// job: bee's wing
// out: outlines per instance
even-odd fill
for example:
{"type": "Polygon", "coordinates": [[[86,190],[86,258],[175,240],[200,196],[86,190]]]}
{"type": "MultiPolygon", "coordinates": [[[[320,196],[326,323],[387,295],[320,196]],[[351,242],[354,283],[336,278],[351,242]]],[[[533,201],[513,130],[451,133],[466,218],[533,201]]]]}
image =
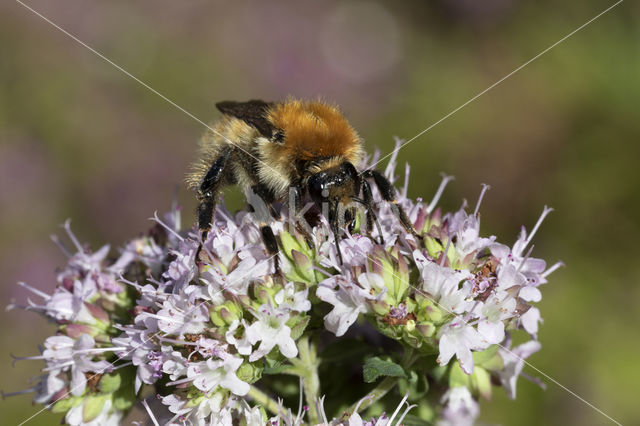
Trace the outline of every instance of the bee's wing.
{"type": "Polygon", "coordinates": [[[265,102],[261,100],[252,100],[245,102],[225,101],[217,103],[215,107],[224,114],[235,117],[254,127],[264,136],[271,139],[276,129],[267,119],[267,111],[275,104],[270,102],[265,102]]]}

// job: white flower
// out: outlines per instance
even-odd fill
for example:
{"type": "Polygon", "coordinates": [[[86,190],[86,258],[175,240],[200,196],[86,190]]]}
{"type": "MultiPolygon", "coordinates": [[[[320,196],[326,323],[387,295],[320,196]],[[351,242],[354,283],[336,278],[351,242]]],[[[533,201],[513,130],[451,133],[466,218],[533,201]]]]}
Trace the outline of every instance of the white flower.
{"type": "Polygon", "coordinates": [[[491,295],[483,305],[481,309],[482,317],[479,322],[477,328],[481,336],[491,344],[497,344],[503,341],[505,336],[504,326],[504,321],[514,315],[517,305],[516,299],[510,296],[507,292],[501,291],[491,295]]]}
{"type": "Polygon", "coordinates": [[[473,302],[466,300],[472,295],[473,284],[469,280],[474,276],[467,270],[454,270],[450,268],[441,266],[434,262],[427,259],[419,250],[414,250],[413,255],[414,259],[423,279],[422,289],[432,295],[435,301],[448,311],[459,314],[468,310],[473,302]],[[459,285],[463,282],[462,286],[459,285]]]}
{"type": "Polygon", "coordinates": [[[511,263],[507,263],[503,265],[500,265],[497,269],[497,282],[496,289],[505,291],[511,288],[518,286],[524,286],[526,283],[526,277],[520,273],[517,269],[516,265],[511,263]]]}
{"type": "Polygon", "coordinates": [[[54,396],[67,387],[68,381],[62,378],[58,372],[52,372],[42,377],[36,388],[37,392],[36,396],[34,397],[34,401],[38,403],[45,404],[49,403],[54,397],[54,396]]]}
{"type": "MultiPolygon", "coordinates": [[[[204,303],[199,302],[195,303],[190,301],[184,291],[180,293],[170,296],[167,300],[163,302],[163,308],[154,314],[143,312],[138,317],[145,318],[149,317],[157,320],[157,328],[168,335],[174,335],[182,337],[185,334],[198,334],[204,331],[206,323],[209,319],[207,307],[204,303]]],[[[185,290],[187,292],[188,286],[185,290]]]]}
{"type": "Polygon", "coordinates": [[[332,311],[324,317],[324,323],[326,328],[337,336],[342,336],[357,319],[360,313],[368,313],[368,309],[365,300],[374,298],[367,291],[345,279],[344,276],[335,276],[320,282],[316,291],[316,296],[325,302],[332,304],[334,307],[332,311]],[[337,284],[338,288],[334,289],[337,284]]]}
{"type": "MultiPolygon", "coordinates": [[[[156,325],[155,321],[149,321],[148,317],[146,322],[150,323],[150,328],[123,327],[124,334],[117,338],[112,339],[113,344],[121,347],[121,351],[117,352],[120,359],[131,359],[133,364],[137,367],[137,372],[135,382],[135,388],[136,392],[140,389],[142,383],[149,384],[155,383],[161,375],[160,372],[163,357],[163,353],[158,352],[161,350],[153,338],[157,331],[156,325]]],[[[140,318],[139,322],[145,322],[145,318],[140,318]]],[[[162,352],[165,352],[164,347],[162,352]]]]}
{"type": "Polygon", "coordinates": [[[45,349],[42,356],[47,362],[47,371],[64,371],[71,367],[71,393],[75,396],[81,396],[85,389],[87,380],[85,376],[85,372],[102,373],[112,365],[106,361],[92,361],[92,350],[95,345],[94,339],[90,335],[84,334],[75,340],[67,336],[54,336],[50,337],[45,340],[45,349]]]}
{"type": "Polygon", "coordinates": [[[195,261],[195,255],[198,248],[198,244],[196,241],[188,240],[179,242],[179,250],[173,250],[171,253],[176,257],[169,265],[163,276],[166,280],[167,285],[171,284],[173,287],[173,292],[176,293],[189,284],[196,272],[195,261]]]}
{"type": "Polygon", "coordinates": [[[260,410],[258,406],[251,408],[247,402],[243,400],[241,410],[242,408],[242,415],[247,425],[264,425],[265,421],[260,410]]]}
{"type": "Polygon", "coordinates": [[[532,340],[509,350],[505,348],[499,348],[498,351],[504,362],[504,369],[499,373],[499,377],[503,386],[504,386],[508,396],[514,400],[516,396],[516,385],[517,379],[521,372],[525,363],[525,359],[534,353],[540,350],[541,344],[537,341],[532,340]]]}
{"type": "Polygon", "coordinates": [[[180,377],[186,375],[187,371],[187,360],[183,357],[181,353],[177,351],[172,351],[167,357],[162,366],[162,371],[167,374],[171,380],[176,380],[180,377]]]}
{"type": "Polygon", "coordinates": [[[311,303],[308,299],[308,287],[301,291],[297,291],[293,282],[288,282],[285,287],[276,294],[274,299],[280,308],[287,308],[293,311],[304,312],[311,310],[311,303]]]}
{"type": "MultiPolygon", "coordinates": [[[[233,426],[232,415],[232,410],[235,404],[230,400],[226,400],[224,393],[218,392],[205,394],[198,404],[192,404],[188,399],[184,399],[174,394],[162,397],[162,404],[166,405],[169,411],[175,415],[172,419],[162,424],[180,426],[189,425],[208,426],[212,425],[229,426],[233,426]]],[[[258,425],[263,423],[251,423],[247,422],[246,425],[258,425]]]]}
{"type": "Polygon", "coordinates": [[[530,335],[534,337],[537,335],[538,327],[538,323],[542,321],[541,317],[540,312],[537,308],[532,307],[522,315],[520,319],[523,327],[530,335]]]}
{"type": "Polygon", "coordinates": [[[473,398],[467,387],[455,387],[447,391],[442,397],[441,402],[447,404],[442,413],[442,417],[437,426],[462,426],[473,425],[479,414],[479,405],[473,398]]]}
{"type": "Polygon", "coordinates": [[[65,417],[65,422],[72,426],[80,425],[85,426],[118,426],[122,417],[122,412],[116,410],[112,410],[112,401],[109,397],[104,403],[100,412],[96,417],[89,421],[84,421],[84,405],[89,402],[86,401],[71,408],[67,413],[65,417]]]}
{"type": "Polygon", "coordinates": [[[236,395],[243,396],[249,392],[250,388],[249,384],[239,379],[235,372],[243,364],[243,359],[228,354],[222,359],[214,359],[212,358],[202,362],[189,363],[187,370],[187,378],[167,383],[170,385],[176,385],[184,383],[192,382],[195,387],[204,392],[208,392],[212,391],[218,386],[222,387],[229,390],[236,395]]]}
{"type": "Polygon", "coordinates": [[[248,256],[240,261],[234,269],[226,275],[217,267],[210,267],[201,276],[201,280],[207,286],[212,302],[225,301],[222,297],[222,291],[227,291],[235,295],[246,295],[251,282],[262,280],[262,277],[268,274],[270,270],[270,266],[269,261],[265,259],[257,261],[254,257],[248,256]]]}
{"type": "Polygon", "coordinates": [[[462,369],[468,374],[472,374],[474,365],[471,351],[486,349],[490,344],[483,338],[474,327],[468,324],[460,317],[457,317],[449,323],[444,325],[440,332],[439,350],[440,354],[437,361],[440,365],[446,365],[455,354],[462,369]]]}
{"type": "MultiPolygon", "coordinates": [[[[249,340],[245,331],[243,337],[236,337],[236,331],[241,324],[240,320],[235,319],[230,326],[225,336],[227,342],[232,345],[235,346],[239,354],[243,355],[247,355],[251,354],[252,348],[252,344],[249,340]]],[[[247,324],[243,319],[242,325],[246,330],[247,324]]]]}
{"type": "Polygon", "coordinates": [[[285,324],[289,318],[289,313],[282,309],[276,309],[268,304],[263,304],[255,314],[257,321],[251,324],[246,330],[246,336],[248,340],[252,345],[261,340],[260,346],[250,355],[249,360],[252,362],[266,355],[277,345],[280,351],[285,357],[290,358],[295,357],[298,352],[295,342],[291,337],[291,328],[285,324]]]}
{"type": "Polygon", "coordinates": [[[458,256],[462,260],[467,256],[476,252],[490,245],[495,241],[495,237],[485,238],[480,238],[479,234],[480,222],[478,215],[468,215],[463,208],[453,215],[451,222],[451,228],[449,231],[455,234],[456,240],[454,247],[458,256]]]}

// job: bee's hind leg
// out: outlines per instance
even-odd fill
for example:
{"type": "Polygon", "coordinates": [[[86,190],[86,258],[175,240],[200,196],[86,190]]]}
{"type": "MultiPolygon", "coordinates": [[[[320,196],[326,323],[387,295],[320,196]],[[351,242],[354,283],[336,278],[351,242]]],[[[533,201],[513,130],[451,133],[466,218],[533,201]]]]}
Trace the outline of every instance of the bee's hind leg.
{"type": "Polygon", "coordinates": [[[381,194],[383,200],[389,202],[394,213],[398,218],[405,229],[413,234],[417,238],[421,240],[423,237],[416,232],[412,224],[402,206],[397,202],[396,191],[394,187],[386,177],[380,172],[376,170],[367,170],[362,173],[365,179],[368,178],[373,178],[374,181],[381,194]]]}

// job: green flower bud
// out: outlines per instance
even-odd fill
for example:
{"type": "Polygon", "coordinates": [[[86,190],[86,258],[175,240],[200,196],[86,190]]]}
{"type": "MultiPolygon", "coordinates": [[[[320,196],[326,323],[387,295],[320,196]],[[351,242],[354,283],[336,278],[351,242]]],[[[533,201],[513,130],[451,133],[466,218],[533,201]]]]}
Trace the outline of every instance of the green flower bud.
{"type": "Polygon", "coordinates": [[[471,388],[471,376],[466,374],[459,365],[459,362],[453,362],[449,374],[449,385],[451,388],[458,387],[464,387],[471,388]]]}
{"type": "Polygon", "coordinates": [[[391,305],[382,300],[367,300],[367,304],[369,305],[376,315],[384,316],[389,312],[391,305]]]}
{"type": "Polygon", "coordinates": [[[406,331],[411,332],[413,332],[416,328],[416,322],[413,320],[408,320],[405,326],[406,331]]]}
{"type": "Polygon", "coordinates": [[[471,376],[471,381],[472,389],[475,393],[479,394],[489,401],[492,395],[492,391],[490,375],[485,369],[475,366],[473,373],[471,376]]]}
{"type": "Polygon", "coordinates": [[[398,251],[398,247],[393,247],[389,253],[381,246],[375,246],[370,264],[371,271],[381,276],[388,291],[384,298],[387,303],[394,305],[398,305],[405,299],[410,286],[409,274],[408,267],[404,258],[398,251]]]}
{"type": "Polygon", "coordinates": [[[73,407],[81,403],[83,401],[82,397],[76,397],[72,396],[67,398],[61,399],[54,403],[51,409],[53,413],[65,413],[73,407]]]}
{"type": "Polygon", "coordinates": [[[418,332],[423,336],[429,338],[434,336],[436,328],[434,324],[429,322],[421,322],[423,323],[418,323],[415,327],[418,332]]]}
{"type": "Polygon", "coordinates": [[[249,383],[254,383],[260,379],[262,375],[263,368],[257,365],[259,363],[251,363],[245,362],[240,366],[236,372],[236,374],[240,380],[249,383]]]}
{"type": "Polygon", "coordinates": [[[108,393],[112,393],[116,391],[121,387],[122,381],[121,373],[119,370],[114,372],[103,375],[100,379],[98,386],[99,392],[105,394],[108,393]]]}
{"type": "Polygon", "coordinates": [[[485,350],[477,352],[473,352],[474,365],[482,367],[486,370],[496,372],[504,370],[504,360],[500,355],[498,351],[499,347],[498,345],[494,345],[485,350]]]}
{"type": "Polygon", "coordinates": [[[429,256],[433,258],[437,258],[443,250],[444,249],[441,243],[440,243],[434,238],[427,236],[424,240],[425,247],[429,256]]]}
{"type": "Polygon", "coordinates": [[[291,251],[291,255],[288,260],[283,263],[282,268],[287,280],[295,282],[302,282],[308,284],[316,283],[316,276],[311,259],[313,259],[311,254],[307,255],[300,251],[293,249],[291,251]]]}
{"type": "Polygon", "coordinates": [[[438,324],[442,322],[446,314],[442,310],[442,309],[435,304],[432,300],[422,293],[418,293],[416,296],[417,308],[413,311],[416,312],[417,318],[419,323],[426,322],[430,322],[436,324],[438,324]]]}
{"type": "Polygon", "coordinates": [[[85,397],[82,413],[84,422],[89,422],[96,418],[102,411],[104,405],[107,400],[111,398],[111,396],[102,394],[103,395],[93,395],[85,397]]]}
{"type": "Polygon", "coordinates": [[[215,306],[211,309],[209,314],[212,322],[218,327],[224,327],[230,325],[234,320],[238,320],[242,318],[242,314],[243,310],[241,306],[230,300],[226,300],[223,304],[215,306]]]}

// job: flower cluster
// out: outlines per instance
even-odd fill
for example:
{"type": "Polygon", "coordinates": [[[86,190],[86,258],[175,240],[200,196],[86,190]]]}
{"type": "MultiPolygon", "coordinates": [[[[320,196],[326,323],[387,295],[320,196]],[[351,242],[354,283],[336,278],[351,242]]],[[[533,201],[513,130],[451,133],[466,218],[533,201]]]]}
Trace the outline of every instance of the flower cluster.
{"type": "MultiPolygon", "coordinates": [[[[368,236],[359,222],[336,243],[326,220],[318,214],[311,233],[300,233],[282,208],[281,217],[272,224],[282,247],[277,259],[268,256],[252,213],[242,211],[234,215],[221,206],[216,211],[211,232],[203,242],[195,229],[181,230],[179,208],[161,218],[154,216],[155,225],[147,235],[128,242],[117,257],[108,257],[108,245],[93,253],[79,242],[66,223],[65,228],[75,250],[64,249],[70,260],[60,272],[52,296],[22,282],[40,301],[29,300],[22,308],[39,312],[58,325],[56,334],[45,340],[41,355],[21,358],[45,360],[34,400],[63,415],[70,425],[118,424],[138,402],[155,423],[196,425],[213,424],[399,424],[407,416],[442,424],[471,424],[479,414],[478,397],[490,397],[493,383],[501,383],[510,397],[515,397],[517,379],[528,356],[541,349],[536,337],[541,318],[535,303],[541,301],[540,287],[560,264],[547,268],[545,261],[531,257],[531,240],[550,209],[546,209],[529,234],[524,229],[511,248],[480,235],[479,205],[488,187],[484,186],[473,213],[464,206],[457,212],[444,213],[435,207],[450,177],[445,176],[435,198],[428,204],[406,198],[408,171],[404,187],[397,196],[418,234],[407,233],[398,220],[392,204],[384,203],[374,188],[375,212],[380,226],[368,236]],[[510,347],[515,332],[523,343],[510,347]],[[375,416],[366,423],[362,415],[375,416]],[[299,406],[294,416],[290,405],[299,406]]],[[[395,156],[384,173],[391,181],[395,180],[395,156]]]]}

